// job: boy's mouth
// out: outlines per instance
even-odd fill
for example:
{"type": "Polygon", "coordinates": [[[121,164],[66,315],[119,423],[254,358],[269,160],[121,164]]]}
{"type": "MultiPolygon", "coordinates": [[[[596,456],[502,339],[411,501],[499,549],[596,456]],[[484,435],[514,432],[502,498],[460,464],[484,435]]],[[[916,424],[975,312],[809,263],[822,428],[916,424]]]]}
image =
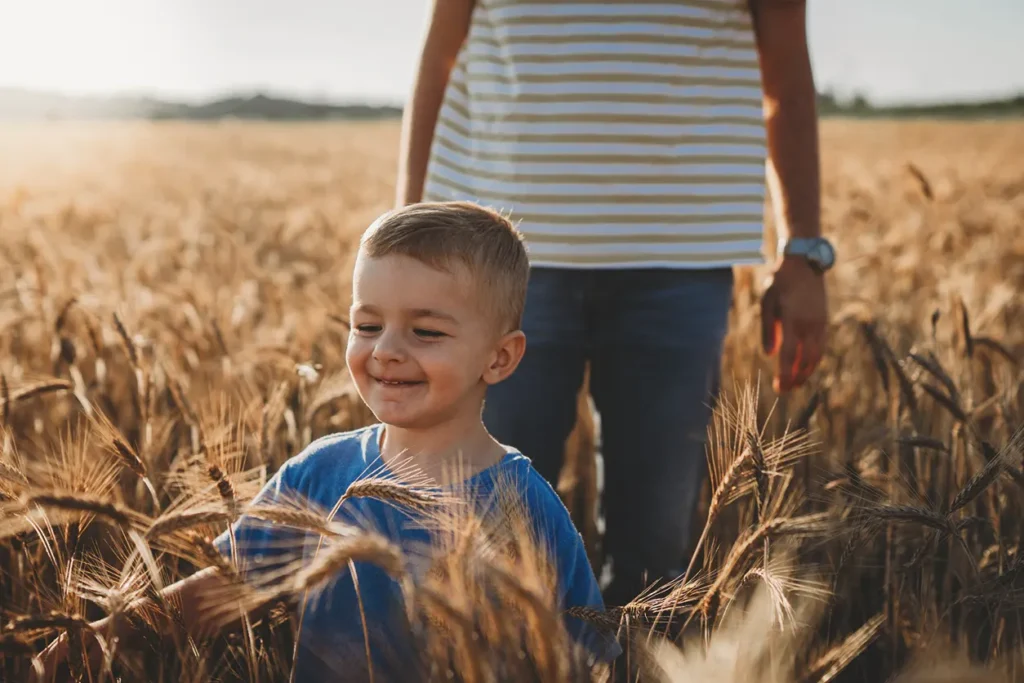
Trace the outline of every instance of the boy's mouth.
{"type": "Polygon", "coordinates": [[[405,387],[419,385],[425,383],[422,381],[398,380],[387,379],[374,377],[373,379],[378,383],[384,386],[395,387],[405,387]]]}

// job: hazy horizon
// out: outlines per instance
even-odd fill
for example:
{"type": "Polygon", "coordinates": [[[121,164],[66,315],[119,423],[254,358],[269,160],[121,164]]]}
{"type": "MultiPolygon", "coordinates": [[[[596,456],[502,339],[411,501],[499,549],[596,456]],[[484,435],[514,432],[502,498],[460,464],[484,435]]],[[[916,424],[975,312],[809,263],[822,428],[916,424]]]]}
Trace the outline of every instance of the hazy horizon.
{"type": "MultiPolygon", "coordinates": [[[[73,95],[142,96],[196,103],[233,95],[265,94],[306,100],[402,105],[411,86],[418,50],[430,4],[427,0],[374,0],[373,4],[348,0],[332,3],[314,0],[95,0],[87,5],[67,0],[37,0],[6,9],[0,33],[0,87],[14,87],[73,95]]],[[[845,98],[858,91],[877,104],[980,100],[1024,95],[1024,69],[1020,69],[1019,33],[1024,26],[1024,3],[1017,0],[903,0],[897,5],[886,0],[862,0],[856,4],[835,0],[816,0],[808,5],[809,39],[817,86],[845,98]]]]}

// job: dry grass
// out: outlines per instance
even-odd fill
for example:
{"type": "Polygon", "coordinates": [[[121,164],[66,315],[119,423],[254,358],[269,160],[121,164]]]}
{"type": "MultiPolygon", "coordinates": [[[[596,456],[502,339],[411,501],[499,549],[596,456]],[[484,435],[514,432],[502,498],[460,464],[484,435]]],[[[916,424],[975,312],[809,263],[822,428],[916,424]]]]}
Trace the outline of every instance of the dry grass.
{"type": "MultiPolygon", "coordinates": [[[[519,534],[502,540],[498,554],[475,523],[452,524],[425,583],[406,581],[402,550],[303,508],[246,509],[246,503],[283,461],[320,435],[371,422],[343,369],[349,275],[354,237],[390,203],[397,136],[395,124],[224,125],[27,125],[0,130],[0,648],[0,680],[22,680],[32,654],[60,632],[72,633],[72,671],[82,674],[80,638],[88,623],[202,567],[234,570],[208,543],[238,511],[321,536],[326,553],[314,565],[286,568],[261,592],[213,596],[222,611],[231,599],[255,608],[241,628],[197,649],[177,639],[137,651],[108,644],[103,672],[132,680],[286,680],[295,596],[358,558],[379,563],[403,580],[424,671],[456,668],[460,680],[586,680],[550,605],[545,568],[519,534]]],[[[758,345],[757,291],[763,272],[740,271],[725,362],[727,389],[711,429],[711,471],[696,561],[685,581],[656,587],[611,614],[575,614],[619,631],[631,666],[647,680],[880,681],[898,672],[907,681],[1024,679],[1021,427],[1024,414],[1024,232],[1024,124],[857,123],[830,121],[823,126],[825,222],[842,258],[830,284],[833,319],[828,356],[808,387],[781,399],[772,396],[758,345]],[[935,667],[934,651],[957,655],[935,667]]],[[[562,489],[589,541],[595,538],[593,442],[585,419],[572,439],[562,489]]],[[[377,496],[445,516],[421,491],[392,489],[370,482],[348,496],[377,496]]]]}

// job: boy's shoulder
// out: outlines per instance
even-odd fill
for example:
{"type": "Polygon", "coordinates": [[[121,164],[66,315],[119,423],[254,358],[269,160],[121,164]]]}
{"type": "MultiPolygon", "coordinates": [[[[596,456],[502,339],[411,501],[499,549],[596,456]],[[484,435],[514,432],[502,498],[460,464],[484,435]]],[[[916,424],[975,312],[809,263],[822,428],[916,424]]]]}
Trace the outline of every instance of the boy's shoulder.
{"type": "Polygon", "coordinates": [[[372,465],[373,453],[376,449],[377,424],[356,429],[325,435],[314,440],[299,452],[284,462],[279,470],[282,480],[292,488],[307,488],[318,481],[330,480],[336,482],[343,479],[354,478],[365,472],[368,466],[372,465]]]}
{"type": "Polygon", "coordinates": [[[529,458],[518,451],[510,450],[509,456],[504,460],[501,470],[495,477],[495,487],[512,485],[528,516],[544,537],[560,546],[568,533],[572,540],[582,540],[562,499],[554,488],[533,465],[529,458]]]}
{"type": "MultiPolygon", "coordinates": [[[[558,575],[558,598],[563,608],[580,607],[603,610],[604,604],[597,578],[590,564],[583,539],[562,499],[552,484],[539,473],[528,458],[519,452],[505,460],[503,469],[509,474],[513,474],[517,484],[516,490],[537,535],[535,540],[545,545],[555,562],[558,575]]],[[[569,616],[567,623],[571,634],[585,644],[601,661],[609,662],[620,654],[621,650],[612,636],[601,633],[584,621],[569,616]]]]}

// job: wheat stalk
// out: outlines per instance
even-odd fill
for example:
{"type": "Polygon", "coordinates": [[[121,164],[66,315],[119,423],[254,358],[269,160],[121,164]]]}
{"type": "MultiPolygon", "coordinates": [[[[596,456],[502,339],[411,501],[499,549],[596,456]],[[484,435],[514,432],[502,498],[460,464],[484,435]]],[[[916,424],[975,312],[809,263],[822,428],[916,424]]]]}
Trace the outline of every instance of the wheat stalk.
{"type": "Polygon", "coordinates": [[[237,579],[238,575],[234,566],[223,553],[220,552],[208,537],[199,534],[191,531],[188,535],[189,542],[199,553],[200,557],[211,566],[215,567],[226,577],[233,579],[237,579]]]}
{"type": "Polygon", "coordinates": [[[121,438],[114,438],[113,443],[114,450],[124,464],[134,473],[141,478],[147,478],[147,473],[145,465],[135,451],[121,438]]]}
{"type": "Polygon", "coordinates": [[[594,625],[608,632],[614,632],[618,627],[620,622],[607,610],[599,610],[583,606],[575,606],[562,611],[566,615],[594,625]]]}
{"type": "Polygon", "coordinates": [[[876,614],[839,644],[833,647],[810,666],[806,675],[801,679],[801,683],[829,683],[841,672],[875,640],[879,637],[887,620],[884,614],[876,614]]]}
{"type": "Polygon", "coordinates": [[[54,328],[55,333],[60,334],[62,331],[67,321],[68,316],[72,307],[78,302],[78,298],[75,296],[70,296],[60,309],[55,319],[54,328]]]}
{"type": "Polygon", "coordinates": [[[31,492],[23,495],[21,502],[26,508],[35,505],[46,508],[53,508],[61,511],[90,513],[106,519],[117,525],[127,528],[131,527],[139,521],[139,515],[135,511],[105,499],[79,493],[47,492],[31,492]]]}
{"type": "Polygon", "coordinates": [[[943,453],[948,454],[950,450],[946,443],[941,440],[926,436],[914,435],[897,439],[898,444],[916,448],[923,448],[937,451],[943,453]]]}
{"type": "Polygon", "coordinates": [[[2,425],[6,426],[9,421],[11,398],[8,382],[5,374],[0,373],[0,398],[3,402],[2,408],[2,412],[0,412],[0,420],[2,420],[2,425]]]}
{"type": "Polygon", "coordinates": [[[197,510],[172,513],[153,521],[145,533],[146,538],[153,539],[196,526],[225,524],[232,522],[236,518],[228,512],[223,510],[197,510]]]}
{"type": "Polygon", "coordinates": [[[684,630],[695,614],[706,612],[740,563],[754,546],[770,538],[784,536],[796,536],[812,534],[822,534],[828,531],[831,526],[830,513],[816,513],[792,518],[776,518],[763,523],[753,531],[740,538],[730,551],[718,575],[683,626],[684,630]]]}
{"type": "Polygon", "coordinates": [[[931,184],[921,169],[911,162],[907,162],[906,168],[915,179],[923,196],[931,202],[934,198],[934,193],[932,189],[931,184]]]}
{"type": "Polygon", "coordinates": [[[0,459],[0,478],[5,479],[20,484],[28,483],[24,474],[18,469],[0,459]]]}
{"type": "Polygon", "coordinates": [[[46,614],[36,614],[17,617],[8,622],[4,629],[4,634],[14,634],[43,629],[63,629],[68,630],[91,629],[91,625],[87,618],[77,614],[54,611],[46,614]]]}
{"type": "Polygon", "coordinates": [[[989,460],[982,469],[975,474],[957,493],[950,505],[949,510],[950,514],[959,510],[972,502],[986,489],[993,483],[1002,471],[1006,460],[1004,453],[989,460]]]}
{"type": "Polygon", "coordinates": [[[353,535],[354,530],[346,526],[342,526],[335,522],[328,522],[325,517],[313,511],[280,506],[258,505],[247,507],[244,513],[248,516],[313,532],[326,536],[340,537],[353,535]]]}
{"type": "Polygon", "coordinates": [[[1019,366],[1020,362],[1003,343],[995,339],[984,336],[973,337],[973,343],[976,347],[986,349],[999,355],[1011,365],[1015,367],[1019,366]]]}
{"type": "Polygon", "coordinates": [[[138,349],[136,345],[127,330],[119,314],[115,311],[113,314],[113,319],[116,331],[123,345],[125,351],[133,367],[139,367],[140,359],[138,349]]]}
{"type": "Polygon", "coordinates": [[[944,533],[949,533],[952,527],[947,517],[928,509],[910,505],[885,504],[867,508],[865,512],[868,516],[884,522],[900,522],[917,524],[931,528],[944,533]]]}
{"type": "Polygon", "coordinates": [[[371,498],[389,501],[415,509],[425,509],[438,504],[442,500],[435,494],[381,477],[373,477],[355,481],[346,490],[340,501],[358,498],[371,498]]]}
{"type": "Polygon", "coordinates": [[[683,576],[683,584],[687,581],[693,569],[699,552],[703,547],[714,521],[717,517],[729,492],[738,481],[740,476],[746,465],[750,463],[754,455],[748,444],[746,448],[733,460],[723,474],[722,478],[711,497],[705,523],[688,566],[683,576]]]}
{"type": "Polygon", "coordinates": [[[405,576],[404,560],[398,548],[388,540],[375,534],[364,533],[357,536],[331,541],[319,556],[296,573],[291,584],[291,592],[298,593],[314,588],[346,568],[350,562],[359,561],[370,563],[380,568],[393,578],[400,579],[405,576]]]}
{"type": "Polygon", "coordinates": [[[227,511],[232,517],[236,516],[238,508],[234,487],[218,465],[212,463],[207,466],[206,471],[211,480],[215,483],[219,495],[227,511]]]}
{"type": "Polygon", "coordinates": [[[72,381],[55,379],[41,382],[25,387],[10,393],[5,402],[5,412],[9,405],[48,393],[63,391],[73,390],[74,386],[72,381]]]}

